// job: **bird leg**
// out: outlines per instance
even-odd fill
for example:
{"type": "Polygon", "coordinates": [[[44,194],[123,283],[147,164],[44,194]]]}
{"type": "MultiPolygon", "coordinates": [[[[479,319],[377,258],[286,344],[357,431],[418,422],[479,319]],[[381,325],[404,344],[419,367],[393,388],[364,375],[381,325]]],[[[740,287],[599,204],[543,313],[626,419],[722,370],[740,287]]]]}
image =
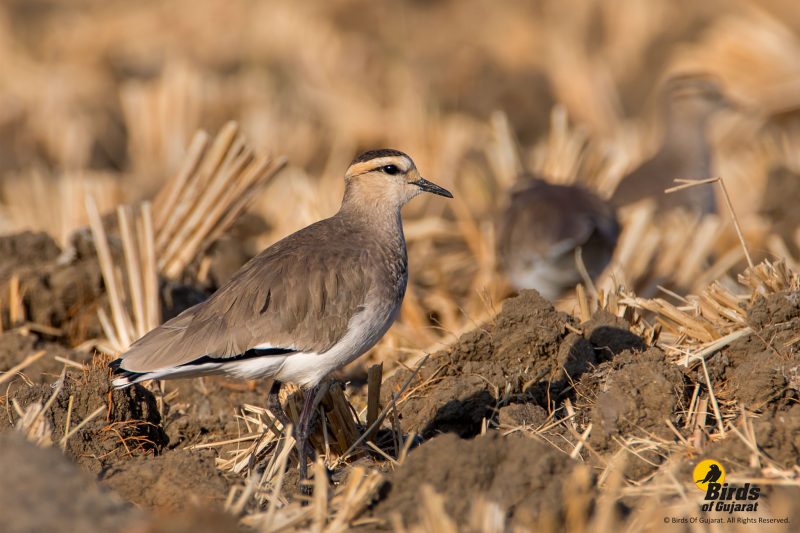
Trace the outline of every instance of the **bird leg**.
{"type": "MultiPolygon", "coordinates": [[[[308,456],[314,453],[308,439],[313,430],[317,403],[315,400],[319,390],[318,385],[306,391],[304,400],[304,404],[300,419],[294,429],[294,436],[296,440],[296,447],[299,457],[300,481],[307,480],[307,464],[308,456]]],[[[283,426],[284,430],[290,426],[291,422],[282,407],[279,397],[279,392],[283,383],[275,379],[268,395],[267,406],[270,411],[283,426]]]]}
{"type": "Polygon", "coordinates": [[[299,457],[300,480],[303,481],[308,478],[307,471],[307,462],[310,445],[308,441],[313,425],[313,421],[317,405],[316,398],[319,389],[319,385],[306,390],[303,409],[298,424],[298,430],[296,436],[297,443],[296,444],[299,457]]]}
{"type": "Polygon", "coordinates": [[[269,394],[268,393],[267,407],[275,417],[282,425],[284,430],[290,426],[291,424],[290,420],[283,409],[280,401],[279,394],[282,384],[279,380],[274,380],[271,387],[269,394]]]}

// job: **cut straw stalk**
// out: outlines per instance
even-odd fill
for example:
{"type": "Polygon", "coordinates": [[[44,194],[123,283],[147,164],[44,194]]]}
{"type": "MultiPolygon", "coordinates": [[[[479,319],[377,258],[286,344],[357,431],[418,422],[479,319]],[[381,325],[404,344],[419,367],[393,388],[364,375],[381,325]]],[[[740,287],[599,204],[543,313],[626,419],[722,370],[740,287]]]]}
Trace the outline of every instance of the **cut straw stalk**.
{"type": "Polygon", "coordinates": [[[383,362],[369,367],[367,377],[368,385],[368,396],[367,407],[366,426],[369,427],[373,425],[377,419],[380,408],[380,398],[382,378],[383,362]]]}
{"type": "Polygon", "coordinates": [[[87,213],[97,252],[102,274],[108,294],[116,337],[120,345],[129,346],[132,339],[125,320],[125,313],[114,272],[114,266],[105,231],[99,212],[91,195],[87,195],[85,202],[87,213]]]}
{"type": "Polygon", "coordinates": [[[152,228],[151,211],[148,203],[143,203],[140,209],[135,210],[127,206],[120,206],[117,211],[124,254],[125,276],[121,275],[114,265],[103,224],[92,198],[87,196],[86,202],[90,223],[95,242],[104,282],[108,292],[111,311],[111,320],[102,308],[97,313],[106,336],[111,344],[112,352],[118,352],[127,349],[133,340],[142,336],[160,322],[160,310],[152,228]],[[122,280],[123,276],[128,279],[127,289],[122,280]]]}
{"type": "Polygon", "coordinates": [[[519,154],[519,146],[511,125],[506,114],[501,111],[494,111],[490,118],[494,143],[488,152],[489,160],[494,165],[494,173],[500,185],[505,189],[510,188],[516,181],[523,167],[519,154]]]}
{"type": "MultiPolygon", "coordinates": [[[[264,184],[253,180],[261,179],[265,172],[269,172],[270,161],[263,157],[254,163],[250,172],[246,173],[240,181],[231,188],[225,189],[223,194],[213,205],[209,207],[205,217],[198,221],[199,227],[187,237],[186,241],[169,260],[164,270],[167,275],[176,275],[198,255],[205,251],[242,213],[254,195],[256,187],[264,184]]],[[[198,208],[197,213],[202,213],[204,208],[198,208]]]]}
{"type": "MultiPolygon", "coordinates": [[[[204,175],[210,175],[216,168],[221,161],[235,134],[234,128],[229,123],[222,129],[209,148],[205,139],[196,137],[191,148],[198,148],[198,152],[190,151],[187,162],[177,175],[174,196],[162,203],[161,198],[163,193],[159,193],[155,200],[156,212],[156,220],[161,221],[156,242],[157,250],[163,249],[176,232],[181,222],[188,214],[195,200],[200,194],[199,188],[207,179],[204,175]]],[[[166,190],[170,191],[169,183],[166,190]]]]}
{"type": "Polygon", "coordinates": [[[166,229],[169,218],[173,214],[179,197],[190,177],[196,172],[209,141],[209,135],[204,131],[198,131],[193,138],[183,162],[178,172],[173,179],[169,180],[166,185],[158,194],[154,202],[155,220],[157,227],[166,229]]]}
{"type": "Polygon", "coordinates": [[[754,264],[751,257],[738,219],[732,205],[729,194],[722,177],[718,177],[705,180],[694,180],[676,179],[675,182],[681,184],[665,190],[665,193],[673,193],[687,188],[714,183],[719,183],[721,189],[729,212],[732,218],[733,224],[748,263],[749,268],[754,268],[754,264]]]}
{"type": "Polygon", "coordinates": [[[13,327],[25,321],[25,309],[23,304],[22,291],[20,285],[20,279],[18,273],[11,276],[9,283],[9,318],[10,326],[13,327]]]}
{"type": "MultiPolygon", "coordinates": [[[[218,200],[222,197],[224,192],[232,183],[234,177],[241,173],[252,157],[252,152],[242,147],[241,143],[236,142],[224,148],[228,150],[220,155],[223,159],[217,168],[216,159],[211,159],[213,169],[209,173],[208,177],[202,174],[197,177],[202,183],[195,182],[195,188],[192,192],[192,204],[185,205],[186,214],[169,241],[164,243],[163,260],[165,264],[173,256],[177,254],[184,243],[199,224],[209,216],[209,211],[214,204],[219,205],[218,200]]],[[[227,139],[228,131],[223,132],[227,139]]]]}
{"type": "Polygon", "coordinates": [[[119,206],[117,212],[123,245],[126,268],[128,273],[129,293],[134,316],[134,323],[136,326],[135,337],[140,337],[147,331],[142,331],[139,327],[145,327],[146,323],[143,296],[143,289],[140,257],[138,253],[138,247],[134,242],[134,237],[131,228],[133,223],[131,209],[129,206],[119,206]]]}
{"type": "Polygon", "coordinates": [[[178,173],[156,197],[154,214],[158,229],[155,242],[159,268],[164,275],[173,278],[179,276],[188,265],[235,222],[259,190],[270,181],[285,164],[285,158],[274,159],[262,154],[258,154],[246,144],[235,122],[228,122],[210,144],[208,134],[198,133],[193,140],[184,163],[178,173]]]}
{"type": "MultiPolygon", "coordinates": [[[[359,437],[358,430],[350,408],[344,395],[344,391],[339,383],[332,382],[322,400],[322,403],[325,408],[325,414],[336,442],[338,451],[342,451],[348,449],[359,437]]],[[[323,430],[329,425],[322,423],[323,430]]]]}
{"type": "MultiPolygon", "coordinates": [[[[107,406],[101,406],[91,413],[83,420],[76,426],[70,430],[67,425],[66,431],[67,431],[61,440],[60,445],[62,449],[66,449],[67,444],[70,437],[74,435],[84,427],[92,420],[107,410],[107,406]]],[[[70,406],[72,405],[72,401],[70,401],[70,406]]],[[[73,398],[71,396],[70,400],[73,398]]]]}
{"type": "Polygon", "coordinates": [[[139,220],[140,224],[138,233],[140,250],[142,254],[143,268],[143,282],[145,294],[145,322],[148,331],[161,323],[161,311],[159,293],[159,286],[155,242],[151,204],[145,201],[141,206],[142,214],[139,220]]]}
{"type": "Polygon", "coordinates": [[[70,395],[69,400],[64,431],[64,437],[60,444],[63,451],[66,446],[66,440],[67,435],[69,435],[72,412],[74,401],[74,395],[70,395]]]}

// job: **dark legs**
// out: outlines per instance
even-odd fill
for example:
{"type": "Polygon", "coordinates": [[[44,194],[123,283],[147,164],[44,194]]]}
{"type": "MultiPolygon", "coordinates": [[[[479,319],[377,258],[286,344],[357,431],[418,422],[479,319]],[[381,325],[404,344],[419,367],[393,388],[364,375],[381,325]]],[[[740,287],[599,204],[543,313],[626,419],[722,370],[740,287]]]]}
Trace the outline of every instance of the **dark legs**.
{"type": "Polygon", "coordinates": [[[271,412],[283,426],[284,430],[289,427],[291,423],[288,417],[285,413],[280,402],[279,396],[279,392],[282,385],[281,381],[274,380],[268,395],[267,407],[271,412]]]}
{"type": "Polygon", "coordinates": [[[315,401],[319,387],[315,386],[305,391],[304,406],[298,424],[298,429],[296,432],[296,443],[299,459],[300,477],[301,481],[307,479],[307,467],[308,453],[310,446],[308,442],[308,438],[313,428],[313,420],[317,405],[315,401]]]}
{"type": "MultiPolygon", "coordinates": [[[[294,430],[294,436],[296,440],[296,447],[299,457],[300,481],[307,480],[307,462],[310,450],[313,453],[308,442],[308,438],[313,430],[313,420],[317,405],[316,398],[319,388],[315,386],[305,392],[304,404],[300,419],[294,430]]],[[[267,407],[286,429],[291,423],[280,404],[279,393],[282,383],[276,380],[274,380],[268,396],[267,407]]]]}

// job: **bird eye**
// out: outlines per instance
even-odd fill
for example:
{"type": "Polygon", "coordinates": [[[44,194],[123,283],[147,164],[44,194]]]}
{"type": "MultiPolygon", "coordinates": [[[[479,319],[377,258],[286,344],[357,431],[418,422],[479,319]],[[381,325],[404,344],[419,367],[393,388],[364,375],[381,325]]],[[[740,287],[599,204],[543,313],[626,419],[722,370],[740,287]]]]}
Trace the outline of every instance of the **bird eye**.
{"type": "Polygon", "coordinates": [[[381,167],[381,171],[387,174],[391,175],[395,175],[399,173],[400,169],[395,165],[388,165],[381,167]]]}

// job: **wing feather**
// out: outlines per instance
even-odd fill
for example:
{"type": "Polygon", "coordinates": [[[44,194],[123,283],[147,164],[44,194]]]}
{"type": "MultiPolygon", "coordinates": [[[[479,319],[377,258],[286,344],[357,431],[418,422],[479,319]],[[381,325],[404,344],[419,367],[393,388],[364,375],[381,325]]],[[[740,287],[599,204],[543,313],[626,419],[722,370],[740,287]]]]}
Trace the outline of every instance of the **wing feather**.
{"type": "Polygon", "coordinates": [[[147,372],[181,365],[202,357],[225,358],[236,357],[264,343],[276,348],[309,353],[323,353],[345,335],[350,318],[362,307],[373,280],[366,269],[368,256],[364,246],[350,228],[345,239],[334,217],[308,227],[277,243],[246,264],[234,277],[207,300],[189,309],[138,339],[122,357],[121,369],[134,372],[147,372]],[[331,250],[331,243],[338,243],[336,250],[331,250]]]}

